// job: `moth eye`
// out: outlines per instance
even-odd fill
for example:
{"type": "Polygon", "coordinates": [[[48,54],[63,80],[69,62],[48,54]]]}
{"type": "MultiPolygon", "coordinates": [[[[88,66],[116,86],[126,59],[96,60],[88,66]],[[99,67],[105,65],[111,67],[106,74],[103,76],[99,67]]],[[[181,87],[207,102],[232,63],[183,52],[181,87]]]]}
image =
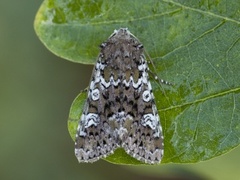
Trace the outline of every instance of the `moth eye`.
{"type": "Polygon", "coordinates": [[[94,101],[98,100],[100,96],[100,93],[98,89],[95,89],[91,92],[91,96],[94,101]]]}
{"type": "Polygon", "coordinates": [[[146,90],[147,91],[144,91],[142,95],[143,99],[145,102],[149,102],[151,99],[151,95],[150,91],[146,90]]]}

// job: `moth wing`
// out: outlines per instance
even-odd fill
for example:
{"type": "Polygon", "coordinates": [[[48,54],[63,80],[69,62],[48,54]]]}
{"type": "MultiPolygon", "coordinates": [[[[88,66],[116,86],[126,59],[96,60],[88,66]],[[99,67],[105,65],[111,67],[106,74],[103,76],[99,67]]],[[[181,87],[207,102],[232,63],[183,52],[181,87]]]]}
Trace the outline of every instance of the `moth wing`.
{"type": "Polygon", "coordinates": [[[151,85],[148,80],[146,84],[142,83],[142,88],[138,91],[139,97],[134,103],[133,107],[137,107],[136,110],[132,109],[132,113],[134,116],[133,121],[129,126],[129,124],[124,128],[128,129],[128,134],[125,140],[122,144],[122,146],[128,154],[137,159],[145,163],[152,164],[157,164],[161,161],[163,154],[163,142],[162,129],[160,124],[160,120],[154,100],[154,97],[152,91],[151,85]]]}
{"type": "Polygon", "coordinates": [[[113,134],[113,130],[110,126],[107,117],[106,106],[108,106],[108,102],[106,101],[105,96],[109,93],[107,88],[102,88],[102,85],[106,84],[103,79],[99,76],[100,68],[99,70],[100,64],[100,60],[96,65],[95,69],[93,72],[92,79],[88,93],[88,97],[79,123],[76,136],[75,147],[75,154],[79,162],[94,162],[101,158],[105,157],[113,153],[113,151],[117,148],[118,144],[116,139],[118,138],[113,134]]]}

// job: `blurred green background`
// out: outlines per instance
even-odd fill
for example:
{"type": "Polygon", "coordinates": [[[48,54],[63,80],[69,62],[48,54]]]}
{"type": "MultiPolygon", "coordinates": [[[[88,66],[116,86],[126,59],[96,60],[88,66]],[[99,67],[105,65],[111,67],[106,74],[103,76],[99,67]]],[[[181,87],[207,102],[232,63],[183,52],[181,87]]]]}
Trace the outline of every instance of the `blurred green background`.
{"type": "Polygon", "coordinates": [[[89,79],[91,74],[92,66],[77,64],[64,60],[56,56],[47,50],[37,37],[33,28],[33,23],[36,13],[42,2],[41,0],[34,1],[24,0],[0,0],[0,7],[0,115],[0,179],[65,179],[164,179],[202,179],[231,180],[240,179],[240,147],[227,154],[217,158],[201,163],[184,165],[172,164],[156,166],[123,166],[111,164],[101,160],[93,164],[79,164],[74,155],[74,143],[68,134],[67,125],[67,120],[70,106],[73,100],[81,90],[88,86],[89,79]]]}

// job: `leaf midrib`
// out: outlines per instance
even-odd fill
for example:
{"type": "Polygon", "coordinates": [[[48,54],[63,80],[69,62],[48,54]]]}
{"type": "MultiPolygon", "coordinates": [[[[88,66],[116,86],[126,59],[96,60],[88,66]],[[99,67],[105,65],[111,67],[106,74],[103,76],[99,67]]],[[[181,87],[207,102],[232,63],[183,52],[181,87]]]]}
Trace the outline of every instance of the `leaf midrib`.
{"type": "Polygon", "coordinates": [[[235,93],[239,91],[240,94],[240,87],[238,87],[236,88],[227,90],[213,94],[210,95],[196,100],[191,102],[184,103],[179,105],[171,106],[167,108],[161,109],[158,111],[162,112],[174,109],[179,108],[190,105],[206,101],[210,99],[217,98],[215,97],[220,97],[231,93],[235,93]]]}

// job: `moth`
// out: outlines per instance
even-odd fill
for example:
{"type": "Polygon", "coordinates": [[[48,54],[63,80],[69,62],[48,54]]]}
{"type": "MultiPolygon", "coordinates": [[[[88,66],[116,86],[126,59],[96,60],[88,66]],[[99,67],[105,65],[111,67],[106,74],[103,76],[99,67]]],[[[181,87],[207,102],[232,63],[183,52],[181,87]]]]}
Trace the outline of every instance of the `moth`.
{"type": "Polygon", "coordinates": [[[119,30],[115,30],[113,34],[100,46],[101,50],[96,63],[95,67],[93,71],[86,102],[77,129],[75,145],[75,154],[79,162],[94,162],[113,153],[116,148],[122,148],[131,156],[145,163],[152,164],[159,164],[163,156],[163,138],[162,129],[160,123],[160,118],[154,101],[154,97],[149,79],[148,71],[149,71],[147,61],[144,55],[144,50],[143,46],[135,36],[126,28],[120,28],[119,30]]]}

